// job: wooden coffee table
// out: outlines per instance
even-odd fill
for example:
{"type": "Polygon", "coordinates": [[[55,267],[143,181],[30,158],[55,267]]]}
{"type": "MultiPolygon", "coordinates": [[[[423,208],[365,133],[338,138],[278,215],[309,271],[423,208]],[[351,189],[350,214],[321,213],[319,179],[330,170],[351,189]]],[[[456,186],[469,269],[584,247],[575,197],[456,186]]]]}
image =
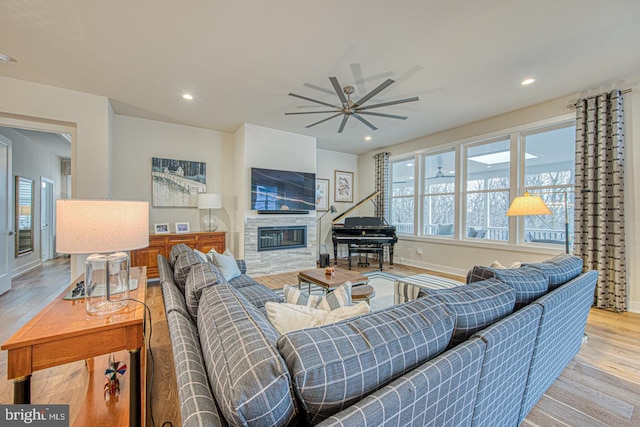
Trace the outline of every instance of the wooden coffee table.
{"type": "Polygon", "coordinates": [[[298,273],[298,288],[301,288],[302,283],[307,283],[309,294],[310,292],[311,284],[315,284],[323,288],[325,293],[349,281],[354,285],[365,284],[369,282],[369,278],[357,272],[336,268],[333,275],[326,275],[324,267],[315,269],[303,271],[298,273]]]}

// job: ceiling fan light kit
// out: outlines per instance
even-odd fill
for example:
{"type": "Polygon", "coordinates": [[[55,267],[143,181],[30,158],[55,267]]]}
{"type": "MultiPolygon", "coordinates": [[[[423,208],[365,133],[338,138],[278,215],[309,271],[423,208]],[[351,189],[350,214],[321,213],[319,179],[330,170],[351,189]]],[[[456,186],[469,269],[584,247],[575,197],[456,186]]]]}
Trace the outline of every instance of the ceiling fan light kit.
{"type": "Polygon", "coordinates": [[[354,102],[351,97],[355,92],[355,88],[349,85],[342,87],[339,83],[336,77],[330,77],[329,79],[340,101],[340,105],[335,105],[292,93],[288,95],[301,99],[322,105],[332,108],[332,110],[284,113],[287,115],[314,114],[333,114],[321,120],[306,126],[307,129],[342,115],[342,119],[337,132],[342,134],[350,115],[374,131],[378,128],[361,115],[368,115],[403,120],[407,119],[407,116],[388,114],[368,111],[370,109],[399,104],[418,101],[418,96],[403,99],[364,106],[364,104],[373,98],[396,81],[388,79],[378,86],[354,102]]]}

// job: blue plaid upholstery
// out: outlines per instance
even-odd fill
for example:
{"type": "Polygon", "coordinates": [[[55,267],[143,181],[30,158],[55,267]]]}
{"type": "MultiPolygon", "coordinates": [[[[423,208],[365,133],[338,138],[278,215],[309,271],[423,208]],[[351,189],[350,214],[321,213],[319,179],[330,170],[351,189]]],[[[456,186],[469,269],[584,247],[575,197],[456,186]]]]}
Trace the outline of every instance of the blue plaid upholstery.
{"type": "Polygon", "coordinates": [[[278,334],[265,318],[258,325],[259,315],[250,312],[258,309],[243,302],[238,294],[228,285],[218,285],[203,289],[198,312],[198,330],[207,371],[215,399],[226,419],[230,425],[258,425],[281,426],[288,425],[296,418],[296,410],[289,372],[275,345],[278,334]]]}
{"type": "Polygon", "coordinates": [[[449,427],[470,426],[485,349],[484,343],[479,338],[472,338],[464,343],[425,363],[358,402],[322,422],[318,426],[341,426],[345,427],[362,426],[384,426],[449,427]]]}
{"type": "Polygon", "coordinates": [[[549,290],[552,290],[565,283],[573,279],[581,274],[583,269],[583,260],[579,257],[566,254],[562,254],[540,263],[527,264],[528,266],[542,270],[549,276],[549,290]]]}
{"type": "Polygon", "coordinates": [[[185,296],[186,308],[195,322],[197,318],[198,307],[202,292],[203,289],[210,286],[226,283],[226,280],[214,265],[208,262],[206,263],[197,264],[192,266],[185,282],[185,296]]]}
{"type": "Polygon", "coordinates": [[[447,289],[463,285],[463,283],[455,280],[428,274],[420,274],[402,278],[400,278],[394,282],[394,304],[396,305],[417,299],[420,290],[424,288],[431,289],[447,289]]]}
{"type": "Polygon", "coordinates": [[[290,332],[278,339],[278,349],[284,358],[291,373],[295,390],[309,421],[314,424],[349,406],[443,351],[450,339],[453,328],[453,319],[442,304],[421,300],[418,300],[333,324],[290,332]]]}
{"type": "MultiPolygon", "coordinates": [[[[222,419],[212,395],[201,354],[197,331],[190,318],[177,311],[167,312],[167,321],[169,328],[179,398],[181,407],[182,425],[186,427],[197,426],[223,426],[227,423],[222,419]]],[[[166,283],[164,285],[173,286],[172,284],[166,283]]]]}
{"type": "Polygon", "coordinates": [[[238,289],[248,286],[252,286],[257,284],[258,283],[254,279],[249,276],[245,274],[241,274],[241,275],[234,278],[227,282],[235,288],[238,289]]]}
{"type": "Polygon", "coordinates": [[[247,270],[247,268],[245,260],[237,259],[236,258],[236,262],[241,273],[242,274],[246,274],[247,270]]]}
{"type": "Polygon", "coordinates": [[[478,389],[478,393],[473,416],[472,427],[517,426],[520,408],[526,384],[534,346],[542,311],[540,306],[533,304],[473,335],[485,341],[486,349],[478,389]]]}
{"type": "Polygon", "coordinates": [[[476,332],[501,319],[512,313],[515,301],[515,291],[509,286],[495,279],[488,280],[447,289],[421,289],[419,298],[426,296],[430,299],[442,302],[455,315],[455,326],[450,347],[456,346],[466,340],[476,332]]]}
{"type": "Polygon", "coordinates": [[[173,268],[175,267],[175,263],[177,259],[180,254],[194,251],[190,247],[183,243],[179,243],[181,244],[174,245],[171,250],[169,256],[169,262],[171,267],[173,268]]]}
{"type": "Polygon", "coordinates": [[[257,283],[250,286],[245,286],[235,290],[240,294],[249,302],[258,308],[263,308],[266,302],[273,302],[280,303],[285,301],[279,294],[263,285],[257,283]]]}
{"type": "Polygon", "coordinates": [[[538,335],[535,346],[523,403],[520,414],[520,421],[522,421],[544,393],[578,352],[581,344],[590,307],[593,303],[594,292],[598,274],[596,271],[589,271],[553,291],[534,302],[543,308],[538,335]]]}
{"type": "Polygon", "coordinates": [[[199,257],[191,251],[192,252],[184,252],[179,255],[176,260],[174,268],[174,281],[180,290],[184,293],[186,280],[192,266],[201,263],[201,261],[199,257]]]}
{"type": "Polygon", "coordinates": [[[476,266],[469,272],[467,279],[468,283],[484,280],[494,277],[502,282],[507,284],[515,290],[516,296],[515,310],[519,309],[543,295],[548,291],[549,283],[549,279],[544,271],[527,266],[511,269],[500,269],[488,267],[476,266]]]}

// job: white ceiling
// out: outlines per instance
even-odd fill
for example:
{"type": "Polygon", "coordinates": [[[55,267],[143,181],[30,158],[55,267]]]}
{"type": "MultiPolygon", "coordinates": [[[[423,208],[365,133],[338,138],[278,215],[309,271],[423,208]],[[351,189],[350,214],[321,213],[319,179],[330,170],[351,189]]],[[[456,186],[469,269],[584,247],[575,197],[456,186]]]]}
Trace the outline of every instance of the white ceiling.
{"type": "Polygon", "coordinates": [[[0,75],[109,97],[116,113],[230,132],[245,122],[317,137],[319,148],[359,154],[562,96],[613,83],[640,71],[640,0],[435,1],[431,0],[398,1],[372,0],[335,1],[257,0],[229,1],[210,0],[170,1],[166,0],[106,1],[82,0],[3,0],[0,4],[0,51],[18,62],[0,65],[0,75]],[[341,120],[337,118],[311,128],[304,127],[329,115],[324,113],[285,117],[284,112],[323,110],[321,106],[288,96],[289,91],[334,104],[337,99],[327,78],[335,75],[342,85],[354,84],[357,98],[389,77],[398,81],[369,103],[419,96],[419,102],[380,108],[375,111],[409,116],[406,121],[367,116],[379,129],[374,132],[352,118],[342,134],[336,133],[341,120]],[[530,75],[538,80],[532,85],[523,88],[519,82],[530,75]],[[195,98],[191,103],[180,98],[183,92],[191,92],[195,98]],[[367,134],[374,137],[369,143],[362,140],[367,134]],[[364,82],[355,81],[360,71],[364,82]]]}

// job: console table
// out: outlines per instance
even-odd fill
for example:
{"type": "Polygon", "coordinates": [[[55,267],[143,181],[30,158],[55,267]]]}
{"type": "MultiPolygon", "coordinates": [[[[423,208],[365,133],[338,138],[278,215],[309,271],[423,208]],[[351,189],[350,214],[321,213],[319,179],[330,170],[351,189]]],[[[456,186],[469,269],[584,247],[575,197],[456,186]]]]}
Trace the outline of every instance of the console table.
{"type": "Polygon", "coordinates": [[[180,233],[150,234],[149,239],[149,245],[147,248],[131,251],[131,266],[147,266],[147,278],[159,278],[157,255],[160,254],[168,258],[171,249],[175,244],[183,243],[190,247],[206,253],[213,249],[220,253],[224,252],[226,248],[225,236],[225,232],[194,232],[190,233],[180,233]]]}
{"type": "MultiPolygon", "coordinates": [[[[31,404],[31,375],[35,371],[123,350],[128,350],[129,356],[128,370],[126,375],[130,385],[129,396],[130,400],[129,404],[123,403],[114,411],[121,412],[128,410],[129,424],[133,426],[143,425],[146,405],[145,380],[146,359],[144,337],[145,310],[143,305],[132,301],[121,311],[108,315],[88,315],[83,300],[64,300],[63,298],[84,276],[80,276],[61,294],[3,344],[0,349],[8,351],[7,364],[7,378],[14,381],[14,404],[31,404]]],[[[85,402],[83,407],[99,408],[82,418],[90,425],[102,425],[113,419],[114,408],[109,408],[103,401],[102,405],[95,405],[91,402],[85,402]]],[[[133,267],[130,272],[132,279],[137,279],[138,283],[137,289],[131,291],[131,298],[146,302],[146,267],[133,267]]],[[[92,395],[103,400],[102,394],[90,389],[87,395],[88,401],[92,395]]],[[[97,370],[104,369],[105,366],[96,366],[97,370]]]]}

